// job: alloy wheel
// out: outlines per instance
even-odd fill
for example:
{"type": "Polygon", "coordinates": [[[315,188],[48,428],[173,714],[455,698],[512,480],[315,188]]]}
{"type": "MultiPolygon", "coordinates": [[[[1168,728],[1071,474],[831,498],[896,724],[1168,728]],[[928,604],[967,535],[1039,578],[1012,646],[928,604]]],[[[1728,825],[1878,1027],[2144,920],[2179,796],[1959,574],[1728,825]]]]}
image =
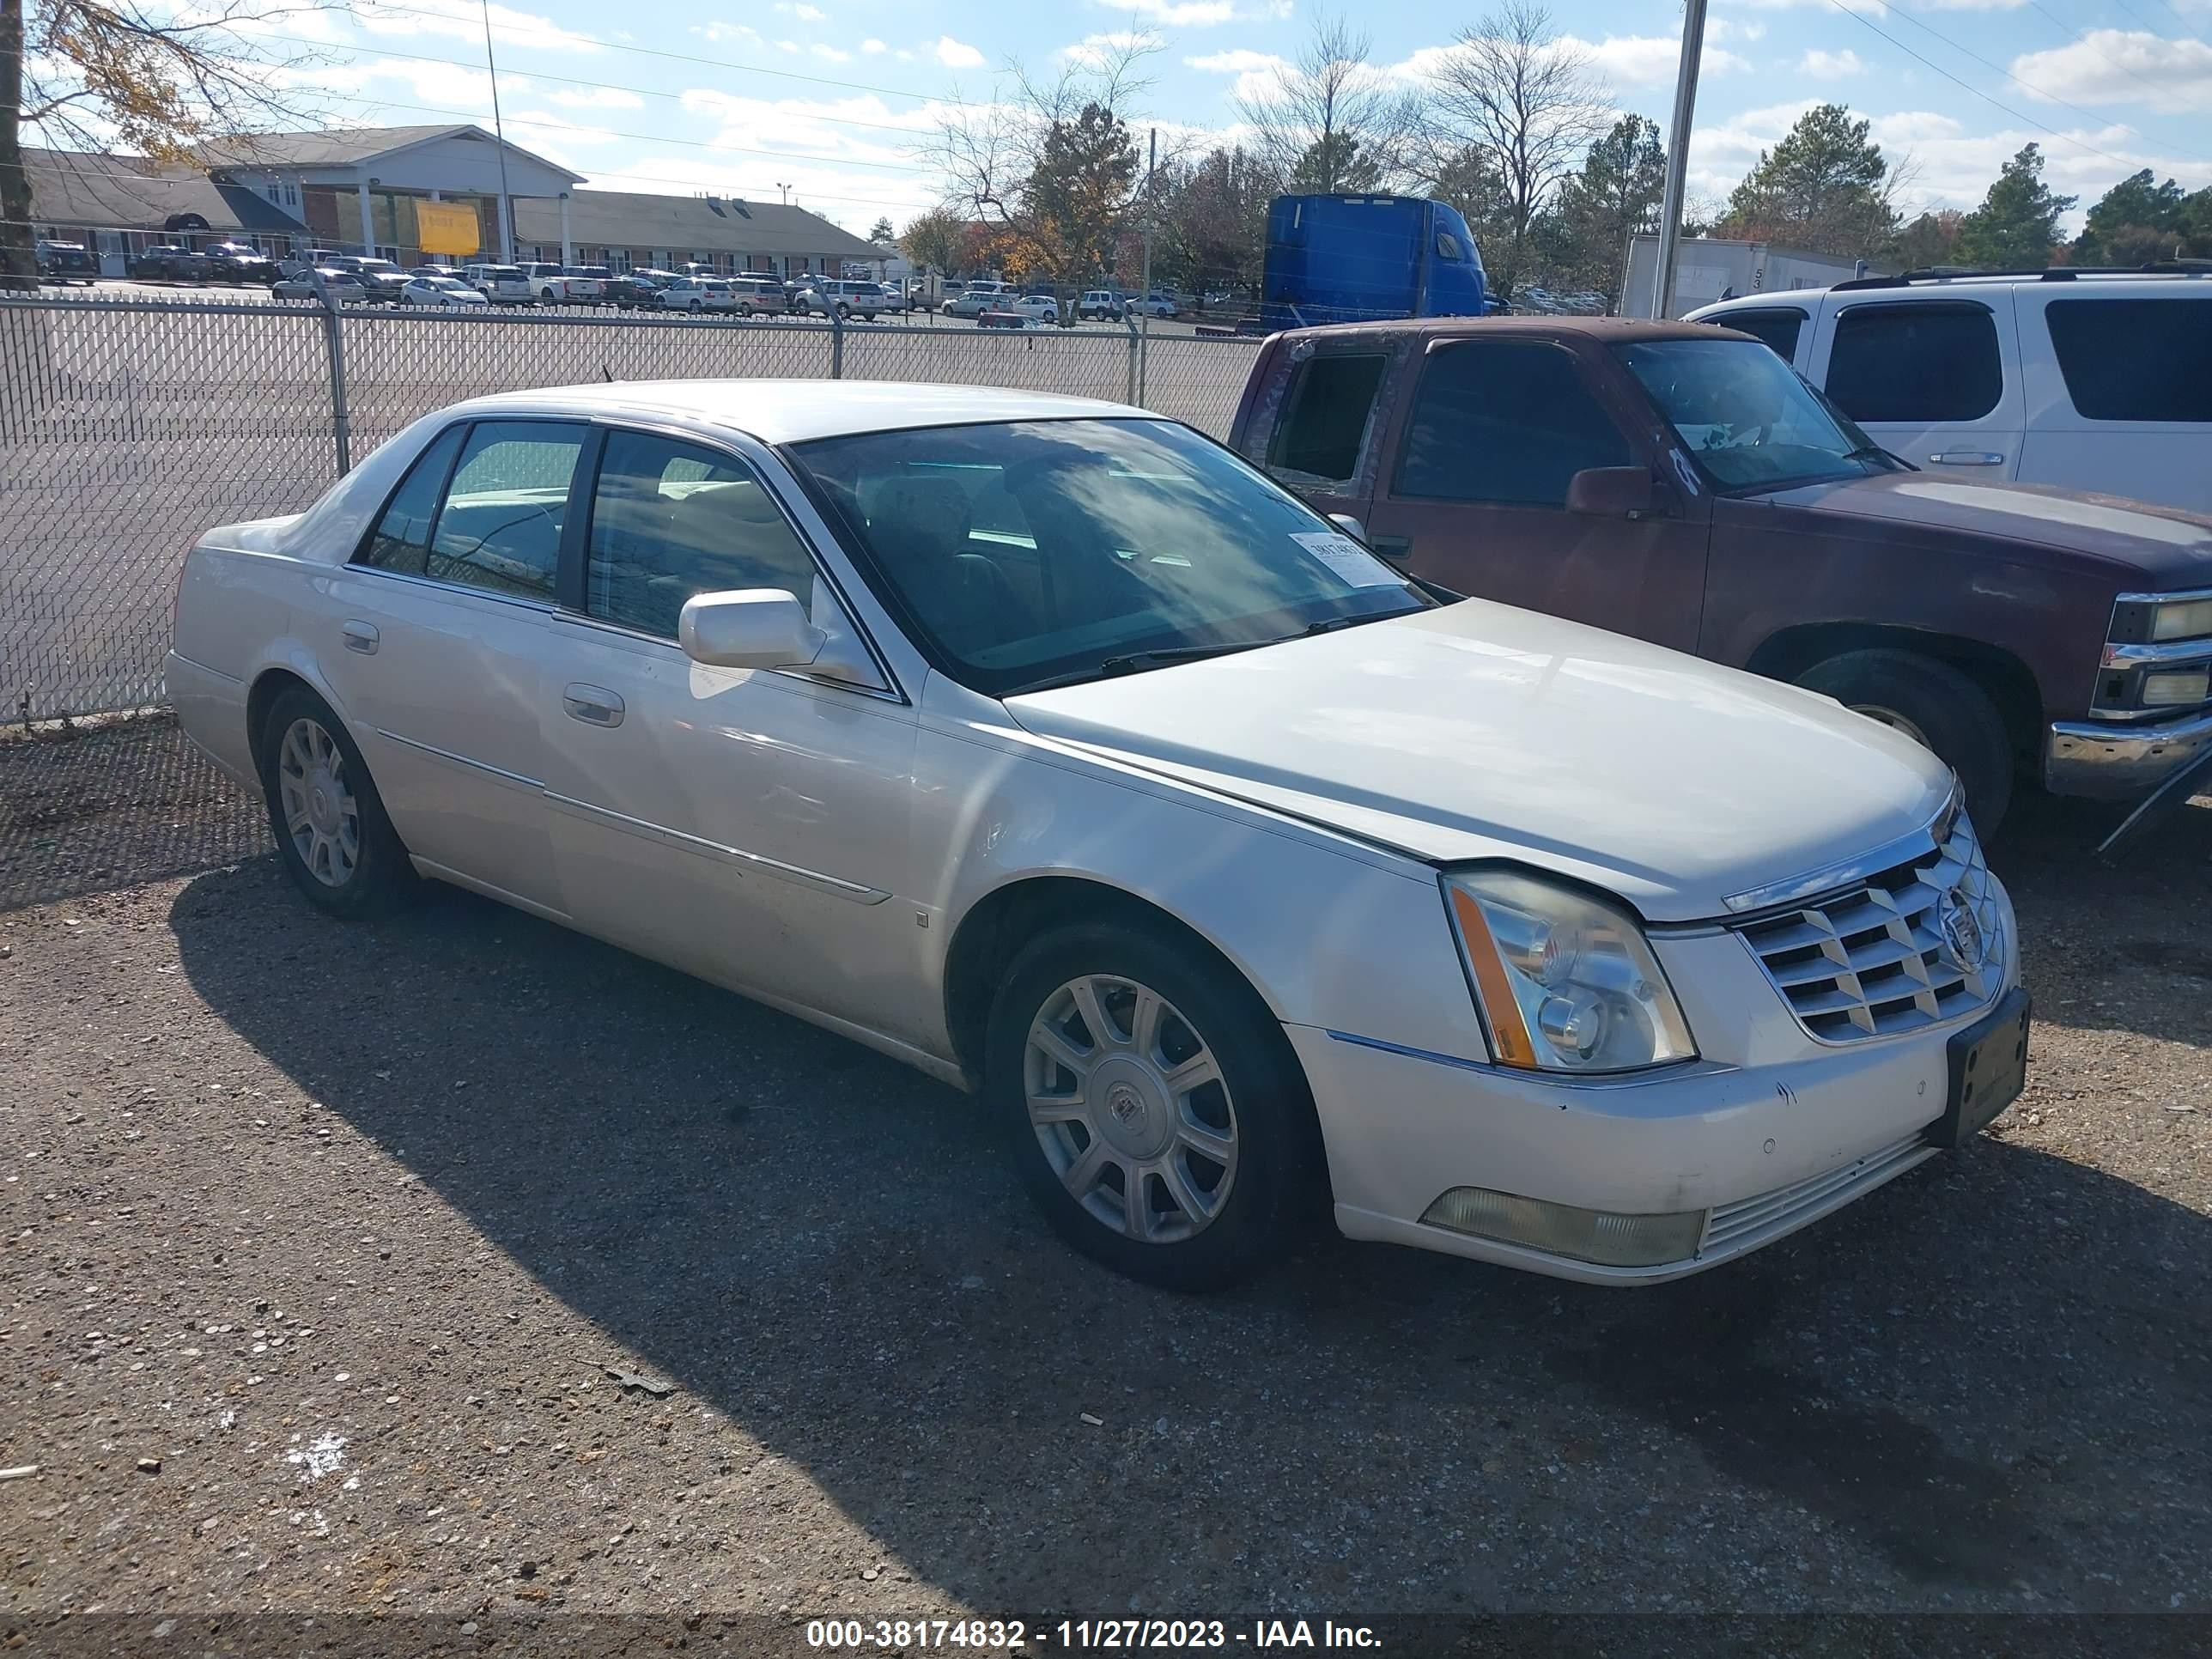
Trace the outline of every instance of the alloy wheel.
{"type": "Polygon", "coordinates": [[[305,717],[294,720],[284,733],[278,756],[278,785],[287,833],[305,868],[320,884],[342,888],[352,877],[361,855],[360,806],[347,781],[345,756],[320,722],[305,717]]]}
{"type": "Polygon", "coordinates": [[[1024,1089],[1030,1121],[1048,1160],[1071,1195],[1101,1224],[1142,1243],[1173,1243],[1193,1237],[1219,1217],[1232,1189],[1238,1163],[1237,1120],[1226,1081],[1207,1042],[1183,1015],[1154,990],[1126,977],[1095,975],[1067,981],[1044,1000],[1029,1030],[1024,1057],[1024,1089]]]}

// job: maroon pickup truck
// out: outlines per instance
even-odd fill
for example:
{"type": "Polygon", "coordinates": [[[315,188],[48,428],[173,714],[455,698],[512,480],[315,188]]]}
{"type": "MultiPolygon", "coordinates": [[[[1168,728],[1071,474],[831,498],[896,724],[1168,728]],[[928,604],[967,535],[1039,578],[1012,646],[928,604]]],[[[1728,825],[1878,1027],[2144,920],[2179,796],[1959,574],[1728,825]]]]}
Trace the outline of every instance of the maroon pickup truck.
{"type": "Polygon", "coordinates": [[[1924,474],[1881,448],[1755,338],[1706,325],[1532,317],[1385,322],[1280,333],[1265,343],[1241,400],[1231,442],[1238,451],[1412,574],[1442,587],[1583,621],[1808,687],[1916,735],[1957,770],[1985,833],[2002,817],[2016,776],[2039,779],[2053,792],[2125,799],[2142,794],[2212,748],[2212,520],[2171,507],[1924,474]]]}

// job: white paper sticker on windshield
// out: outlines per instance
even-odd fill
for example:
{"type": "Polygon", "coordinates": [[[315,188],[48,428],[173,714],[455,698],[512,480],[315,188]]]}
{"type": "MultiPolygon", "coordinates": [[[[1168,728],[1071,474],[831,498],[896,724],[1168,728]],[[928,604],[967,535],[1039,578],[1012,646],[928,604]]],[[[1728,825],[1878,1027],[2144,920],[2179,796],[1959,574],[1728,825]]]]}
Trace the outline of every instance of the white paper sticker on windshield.
{"type": "Polygon", "coordinates": [[[1334,532],[1294,533],[1291,538],[1349,584],[1357,587],[1401,584],[1402,579],[1382,561],[1345,535],[1334,532]]]}

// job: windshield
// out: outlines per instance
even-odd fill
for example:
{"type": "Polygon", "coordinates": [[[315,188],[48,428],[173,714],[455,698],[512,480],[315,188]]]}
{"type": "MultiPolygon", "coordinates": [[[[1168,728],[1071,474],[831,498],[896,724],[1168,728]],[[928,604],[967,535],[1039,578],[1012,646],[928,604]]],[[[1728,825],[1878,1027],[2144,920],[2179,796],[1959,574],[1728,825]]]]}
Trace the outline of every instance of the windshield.
{"type": "Polygon", "coordinates": [[[1771,348],[1752,340],[1663,339],[1616,345],[1615,351],[1671,424],[1703,471],[1720,489],[1750,490],[1850,478],[1900,469],[1865,434],[1835,413],[1771,348]]]}
{"type": "Polygon", "coordinates": [[[1163,421],[1084,420],[991,424],[869,434],[801,443],[793,453],[872,565],[878,586],[937,664],[965,685],[993,696],[1153,665],[1150,653],[1223,651],[1293,637],[1316,627],[1404,614],[1430,603],[1386,565],[1243,462],[1188,429],[1163,421]]]}

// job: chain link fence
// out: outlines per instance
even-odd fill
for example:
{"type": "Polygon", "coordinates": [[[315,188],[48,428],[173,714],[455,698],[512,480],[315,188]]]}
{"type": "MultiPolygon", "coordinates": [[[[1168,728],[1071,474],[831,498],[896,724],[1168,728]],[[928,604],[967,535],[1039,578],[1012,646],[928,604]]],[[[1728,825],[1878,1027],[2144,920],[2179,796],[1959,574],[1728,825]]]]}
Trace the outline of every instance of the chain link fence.
{"type": "Polygon", "coordinates": [[[601,381],[715,378],[873,379],[1002,386],[1135,402],[1224,437],[1255,353],[1252,340],[1032,329],[1017,331],[565,314],[447,315],[252,302],[0,299],[0,689],[7,714],[31,721],[157,704],[175,584],[184,552],[210,526],[296,511],[313,502],[343,468],[423,414],[484,392],[601,381]]]}

